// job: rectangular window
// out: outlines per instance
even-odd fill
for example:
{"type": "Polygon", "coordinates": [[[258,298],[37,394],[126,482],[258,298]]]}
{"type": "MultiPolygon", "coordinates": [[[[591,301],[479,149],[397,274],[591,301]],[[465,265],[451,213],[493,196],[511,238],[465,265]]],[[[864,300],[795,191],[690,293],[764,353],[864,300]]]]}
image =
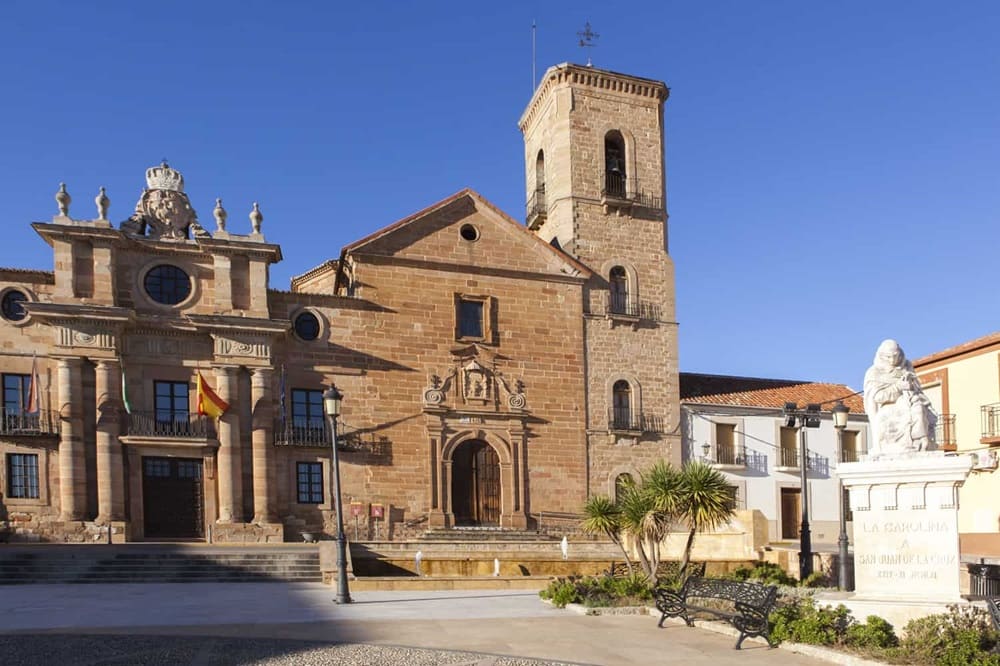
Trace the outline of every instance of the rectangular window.
{"type": "Polygon", "coordinates": [[[857,442],[858,432],[854,431],[844,430],[842,434],[842,441],[841,462],[858,462],[858,457],[857,442]]]}
{"type": "Polygon", "coordinates": [[[716,462],[720,464],[737,464],[736,449],[735,445],[736,441],[735,424],[726,424],[720,423],[716,425],[716,462]]]}
{"type": "Polygon", "coordinates": [[[790,467],[799,467],[798,459],[797,432],[796,428],[781,427],[780,432],[780,452],[781,466],[790,467]]]}
{"type": "Polygon", "coordinates": [[[5,373],[2,377],[3,381],[3,389],[4,411],[4,415],[21,415],[27,407],[31,376],[26,374],[9,374],[5,373]]]}
{"type": "Polygon", "coordinates": [[[190,419],[189,396],[189,382],[154,381],[155,417],[155,427],[157,434],[169,436],[190,434],[192,427],[190,419]]]}
{"type": "Polygon", "coordinates": [[[291,389],[291,415],[293,427],[297,428],[322,430],[325,418],[323,410],[323,394],[322,390],[302,389],[291,389]]]}
{"type": "Polygon", "coordinates": [[[8,454],[7,460],[8,484],[7,493],[10,498],[39,498],[38,454],[8,454]]]}
{"type": "Polygon", "coordinates": [[[484,302],[480,300],[474,300],[460,299],[459,303],[458,320],[459,318],[458,335],[461,338],[484,338],[483,316],[484,312],[484,302]]]}
{"type": "Polygon", "coordinates": [[[846,523],[853,521],[853,513],[850,504],[850,496],[849,489],[845,488],[842,488],[842,510],[844,514],[846,523]]]}
{"type": "Polygon", "coordinates": [[[297,462],[297,490],[298,504],[320,504],[324,501],[322,464],[317,462],[297,462]]]}
{"type": "Polygon", "coordinates": [[[735,511],[740,509],[739,486],[726,486],[726,491],[729,496],[727,500],[727,505],[731,510],[735,511]]]}

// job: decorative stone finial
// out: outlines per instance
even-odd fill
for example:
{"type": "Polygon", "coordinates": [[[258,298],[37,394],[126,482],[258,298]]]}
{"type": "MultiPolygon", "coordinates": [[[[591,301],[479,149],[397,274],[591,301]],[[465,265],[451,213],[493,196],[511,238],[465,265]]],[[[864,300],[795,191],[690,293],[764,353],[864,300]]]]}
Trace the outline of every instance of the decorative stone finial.
{"type": "Polygon", "coordinates": [[[69,206],[71,202],[71,197],[67,191],[65,183],[60,183],[59,191],[54,195],[58,205],[60,215],[64,217],[68,217],[69,211],[69,206]]]}
{"type": "Polygon", "coordinates": [[[260,234],[260,230],[263,216],[259,208],[258,202],[254,202],[252,211],[249,215],[252,227],[252,233],[256,234],[260,234]]]}
{"type": "Polygon", "coordinates": [[[150,190],[162,190],[180,192],[184,192],[184,182],[183,177],[180,172],[170,168],[165,159],[161,165],[147,169],[146,174],[146,179],[147,185],[150,190]]]}
{"type": "Polygon", "coordinates": [[[225,231],[226,227],[227,213],[223,207],[221,198],[216,198],[216,205],[213,212],[217,225],[217,231],[225,231]]]}
{"type": "Polygon", "coordinates": [[[95,199],[95,203],[98,211],[98,219],[102,221],[107,221],[107,213],[110,206],[110,200],[106,195],[106,190],[103,186],[99,188],[99,193],[95,199]]]}

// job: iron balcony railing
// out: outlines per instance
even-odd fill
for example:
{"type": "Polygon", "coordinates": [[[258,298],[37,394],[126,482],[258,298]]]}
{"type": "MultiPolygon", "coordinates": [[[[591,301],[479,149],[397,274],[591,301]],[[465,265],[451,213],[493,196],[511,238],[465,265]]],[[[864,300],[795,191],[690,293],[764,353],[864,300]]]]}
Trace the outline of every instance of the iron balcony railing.
{"type": "Polygon", "coordinates": [[[840,453],[840,462],[859,462],[859,456],[857,450],[853,448],[844,448],[840,453]]]}
{"type": "Polygon", "coordinates": [[[639,301],[635,299],[630,299],[628,293],[613,292],[609,293],[608,310],[609,315],[633,317],[646,320],[659,320],[661,311],[658,305],[652,303],[639,301]]]}
{"type": "Polygon", "coordinates": [[[536,221],[540,221],[540,219],[544,219],[547,213],[545,190],[543,186],[534,191],[529,198],[526,205],[526,222],[529,227],[535,226],[536,221]]]}
{"type": "Polygon", "coordinates": [[[125,424],[126,434],[134,436],[149,436],[188,439],[207,439],[215,436],[214,428],[210,419],[205,416],[187,413],[153,412],[131,412],[126,415],[125,424]]]}
{"type": "Polygon", "coordinates": [[[663,432],[663,423],[661,417],[644,414],[627,407],[614,407],[609,410],[609,426],[612,431],[663,432]]]}
{"type": "Polygon", "coordinates": [[[633,200],[636,205],[644,208],[657,209],[663,209],[663,197],[656,195],[648,194],[644,192],[637,192],[633,194],[633,200]]]}
{"type": "Polygon", "coordinates": [[[324,420],[319,419],[309,420],[285,419],[277,418],[275,422],[274,431],[274,444],[280,446],[326,447],[330,447],[330,435],[324,420]]]}
{"type": "Polygon", "coordinates": [[[956,416],[953,414],[939,414],[935,430],[935,439],[938,447],[942,449],[954,451],[957,447],[955,424],[956,416]]]}
{"type": "Polygon", "coordinates": [[[799,467],[799,457],[797,449],[787,448],[781,448],[779,451],[780,466],[785,467],[799,467]]]}
{"type": "Polygon", "coordinates": [[[623,200],[627,200],[627,192],[626,185],[627,181],[626,176],[615,172],[610,172],[606,174],[605,185],[602,195],[606,198],[611,198],[623,200]]]}
{"type": "Polygon", "coordinates": [[[982,436],[984,439],[995,438],[1000,438],[1000,402],[981,406],[982,422],[982,436]]]}
{"type": "Polygon", "coordinates": [[[743,446],[728,446],[725,445],[716,447],[715,463],[723,465],[746,465],[746,448],[743,446]]]}
{"type": "Polygon", "coordinates": [[[43,410],[35,413],[25,413],[17,411],[3,411],[0,420],[0,435],[17,436],[34,436],[53,435],[59,433],[58,422],[58,415],[48,410],[43,410]]]}

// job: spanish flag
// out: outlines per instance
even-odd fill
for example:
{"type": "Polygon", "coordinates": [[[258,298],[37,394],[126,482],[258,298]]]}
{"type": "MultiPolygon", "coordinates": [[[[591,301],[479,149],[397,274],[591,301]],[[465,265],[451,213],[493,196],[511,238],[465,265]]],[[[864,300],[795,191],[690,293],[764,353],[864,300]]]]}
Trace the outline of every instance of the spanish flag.
{"type": "Polygon", "coordinates": [[[197,413],[200,415],[206,415],[216,418],[221,417],[229,407],[229,404],[219,397],[203,378],[200,372],[197,373],[197,413]]]}

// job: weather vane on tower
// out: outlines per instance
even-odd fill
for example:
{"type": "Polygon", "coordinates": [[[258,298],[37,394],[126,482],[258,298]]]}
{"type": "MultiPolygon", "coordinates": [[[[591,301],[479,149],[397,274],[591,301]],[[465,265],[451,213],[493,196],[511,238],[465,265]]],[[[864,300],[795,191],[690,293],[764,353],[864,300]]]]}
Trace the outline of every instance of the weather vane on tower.
{"type": "Polygon", "coordinates": [[[587,53],[588,55],[586,66],[591,67],[592,65],[589,48],[590,49],[596,46],[594,42],[600,35],[592,31],[589,19],[585,24],[584,30],[577,32],[579,38],[579,46],[588,49],[587,53]]]}

